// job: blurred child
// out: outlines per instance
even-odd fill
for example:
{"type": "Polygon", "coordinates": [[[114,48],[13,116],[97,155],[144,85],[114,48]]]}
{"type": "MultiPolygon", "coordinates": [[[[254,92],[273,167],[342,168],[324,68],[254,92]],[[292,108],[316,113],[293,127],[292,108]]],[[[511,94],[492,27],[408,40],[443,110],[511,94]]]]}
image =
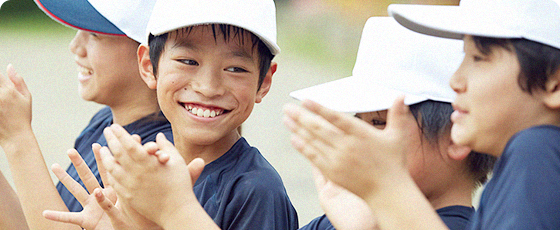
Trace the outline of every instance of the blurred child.
{"type": "MultiPolygon", "coordinates": [[[[451,135],[453,142],[498,157],[492,178],[483,192],[479,206],[467,229],[560,229],[560,200],[558,194],[560,187],[560,65],[560,6],[556,0],[465,0],[458,6],[432,6],[394,5],[389,7],[389,13],[403,25],[418,32],[448,38],[463,39],[465,58],[449,83],[457,95],[453,105],[455,110],[451,116],[453,124],[451,135]]],[[[310,102],[304,103],[306,110],[294,108],[290,113],[300,129],[295,130],[294,142],[297,149],[306,156],[330,179],[366,200],[373,211],[380,229],[445,229],[404,168],[405,157],[400,144],[409,142],[410,133],[405,119],[410,113],[400,98],[389,111],[387,127],[382,131],[374,130],[310,102]],[[367,144],[358,138],[369,137],[367,144]]]]}
{"type": "MultiPolygon", "coordinates": [[[[148,0],[134,0],[111,2],[96,0],[57,1],[53,0],[36,0],[37,5],[47,14],[60,23],[78,29],[76,35],[70,44],[70,49],[78,66],[79,94],[85,100],[107,105],[97,113],[76,140],[74,149],[70,151],[73,155],[78,151],[92,170],[99,184],[101,180],[92,151],[92,143],[107,144],[101,131],[110,124],[120,124],[129,132],[140,136],[144,142],[153,141],[157,133],[163,132],[168,138],[172,137],[170,124],[159,110],[155,90],[148,88],[140,76],[136,53],[139,43],[144,42],[145,36],[145,29],[154,1],[148,0]]],[[[55,189],[31,127],[31,96],[23,80],[19,82],[6,82],[1,86],[10,89],[2,91],[2,110],[0,114],[0,144],[6,153],[23,210],[31,229],[61,229],[65,227],[76,228],[72,225],[62,226],[57,223],[44,219],[41,213],[46,209],[79,211],[83,208],[73,195],[59,183],[55,189]]],[[[68,173],[84,187],[73,165],[69,166],[68,173]]]]}
{"type": "MultiPolygon", "coordinates": [[[[474,210],[472,206],[472,195],[477,188],[485,182],[495,159],[494,157],[470,151],[470,148],[457,146],[450,141],[450,133],[451,125],[450,116],[453,110],[451,104],[455,94],[448,84],[449,77],[458,66],[463,55],[461,42],[427,36],[412,32],[403,27],[390,17],[373,17],[368,20],[364,28],[355,66],[352,76],[293,92],[289,94],[299,100],[312,100],[328,108],[347,113],[356,113],[356,117],[379,129],[384,129],[387,121],[387,110],[399,95],[404,94],[413,116],[417,135],[411,136],[413,144],[407,146],[406,159],[406,166],[414,181],[446,225],[451,229],[464,229],[474,210]]],[[[337,186],[322,182],[318,188],[323,209],[338,229],[372,229],[375,221],[372,214],[349,204],[344,190],[336,191],[328,187],[337,186]],[[365,212],[371,215],[364,216],[365,212]]],[[[301,229],[334,229],[325,215],[315,219],[301,229]]]]}
{"type": "MultiPolygon", "coordinates": [[[[109,179],[118,194],[118,208],[131,208],[165,229],[170,228],[171,221],[166,220],[183,221],[187,218],[197,218],[193,215],[180,216],[182,198],[193,194],[192,199],[212,217],[208,219],[211,225],[226,229],[296,229],[298,225],[297,215],[287,195],[280,176],[261,154],[238,133],[237,129],[250,115],[255,103],[260,103],[269,90],[278,64],[270,61],[280,51],[276,43],[276,29],[275,6],[273,0],[211,1],[183,0],[166,0],[156,2],[148,27],[149,46],[141,45],[138,52],[142,76],[149,87],[157,90],[160,107],[172,125],[175,142],[175,147],[162,135],[158,136],[157,145],[142,146],[118,125],[114,125],[104,131],[113,157],[105,147],[101,150],[108,154],[103,161],[109,173],[109,179]],[[182,179],[191,179],[185,163],[197,158],[203,159],[207,164],[192,187],[182,179]],[[140,159],[155,151],[176,153],[167,164],[158,168],[140,159]],[[157,168],[173,175],[158,173],[157,168]]],[[[114,205],[110,201],[104,207],[114,205]]],[[[68,215],[64,213],[55,213],[61,216],[68,215]]]]}

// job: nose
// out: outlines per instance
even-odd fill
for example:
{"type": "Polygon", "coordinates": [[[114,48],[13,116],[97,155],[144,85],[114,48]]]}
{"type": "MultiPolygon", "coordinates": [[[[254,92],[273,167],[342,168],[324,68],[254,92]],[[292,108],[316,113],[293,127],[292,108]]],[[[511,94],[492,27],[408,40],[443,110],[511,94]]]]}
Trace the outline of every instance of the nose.
{"type": "Polygon", "coordinates": [[[74,54],[81,57],[85,57],[87,54],[85,47],[85,45],[87,42],[88,35],[86,31],[79,30],[74,37],[70,43],[69,46],[70,51],[74,54]]]}
{"type": "Polygon", "coordinates": [[[463,61],[460,66],[453,75],[450,80],[450,86],[456,93],[460,93],[465,92],[466,88],[465,76],[465,72],[464,67],[465,61],[463,61]]]}
{"type": "Polygon", "coordinates": [[[197,73],[191,85],[192,89],[196,92],[208,98],[211,98],[223,95],[225,92],[224,79],[222,75],[222,71],[219,70],[219,68],[213,68],[209,66],[205,68],[201,68],[197,73]]]}

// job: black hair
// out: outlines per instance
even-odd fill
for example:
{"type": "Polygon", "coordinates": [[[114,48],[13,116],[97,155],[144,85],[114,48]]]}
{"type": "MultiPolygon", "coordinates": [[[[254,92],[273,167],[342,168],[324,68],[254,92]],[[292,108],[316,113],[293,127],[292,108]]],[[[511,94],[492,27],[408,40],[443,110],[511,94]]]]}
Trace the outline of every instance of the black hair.
{"type": "Polygon", "coordinates": [[[549,78],[551,76],[557,72],[560,66],[560,49],[536,42],[525,39],[503,39],[473,36],[473,40],[478,50],[485,55],[491,54],[493,47],[500,47],[516,53],[521,70],[518,79],[518,83],[522,90],[532,95],[533,90],[545,90],[545,85],[549,78]]]}
{"type": "MultiPolygon", "coordinates": [[[[439,144],[439,138],[444,135],[449,135],[450,129],[452,124],[450,118],[453,109],[450,103],[430,100],[410,105],[410,109],[424,137],[428,140],[429,144],[433,144],[435,145],[439,144]]],[[[488,178],[488,175],[492,170],[497,157],[472,151],[471,151],[466,159],[468,169],[471,174],[476,186],[480,186],[486,182],[488,178]]]]}
{"type": "MultiPolygon", "coordinates": [[[[244,36],[249,33],[252,43],[252,49],[257,48],[257,50],[259,61],[259,72],[258,89],[259,89],[271,65],[271,62],[274,56],[266,45],[261,39],[251,32],[242,28],[236,26],[224,24],[210,24],[213,35],[216,41],[219,31],[226,42],[236,38],[241,45],[245,42],[244,36]]],[[[152,63],[154,75],[158,74],[157,73],[159,60],[164,50],[166,42],[169,36],[170,32],[155,36],[150,34],[148,39],[150,59],[152,63]]],[[[187,27],[176,30],[178,37],[180,33],[188,35],[194,27],[187,27]]]]}

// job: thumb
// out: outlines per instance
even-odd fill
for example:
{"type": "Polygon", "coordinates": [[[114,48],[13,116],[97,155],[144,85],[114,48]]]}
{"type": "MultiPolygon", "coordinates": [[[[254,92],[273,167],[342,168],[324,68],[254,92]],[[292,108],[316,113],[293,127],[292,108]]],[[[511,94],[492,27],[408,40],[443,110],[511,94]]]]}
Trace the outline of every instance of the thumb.
{"type": "Polygon", "coordinates": [[[188,165],[189,173],[191,176],[192,183],[194,184],[200,175],[204,168],[205,164],[204,160],[200,158],[195,158],[195,159],[191,161],[188,165]]]}
{"type": "Polygon", "coordinates": [[[412,114],[408,106],[404,104],[404,95],[397,97],[392,106],[388,111],[387,120],[387,125],[386,129],[389,130],[401,131],[414,126],[409,125],[417,125],[415,124],[410,124],[415,120],[410,118],[412,114]]]}

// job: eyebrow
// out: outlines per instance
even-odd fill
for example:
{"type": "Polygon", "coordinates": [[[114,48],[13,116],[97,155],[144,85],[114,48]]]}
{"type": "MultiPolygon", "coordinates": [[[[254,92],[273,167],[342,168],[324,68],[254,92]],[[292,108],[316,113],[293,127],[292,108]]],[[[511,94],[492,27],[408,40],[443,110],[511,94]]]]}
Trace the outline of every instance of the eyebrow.
{"type": "Polygon", "coordinates": [[[180,41],[175,40],[174,45],[173,43],[172,48],[184,48],[197,51],[198,50],[199,50],[198,46],[195,44],[194,44],[191,42],[183,40],[178,40],[180,41]]]}

